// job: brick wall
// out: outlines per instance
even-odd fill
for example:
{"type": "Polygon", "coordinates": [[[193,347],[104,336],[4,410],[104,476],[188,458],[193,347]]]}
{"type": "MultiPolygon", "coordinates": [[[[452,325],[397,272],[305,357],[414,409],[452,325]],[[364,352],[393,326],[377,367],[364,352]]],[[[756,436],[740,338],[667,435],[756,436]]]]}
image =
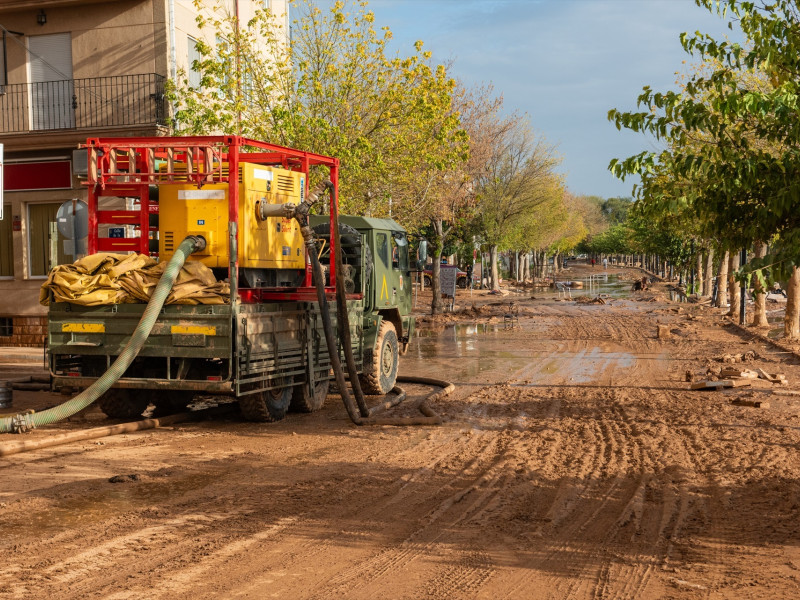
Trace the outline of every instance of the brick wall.
{"type": "Polygon", "coordinates": [[[47,327],[47,317],[12,317],[13,329],[13,334],[9,336],[0,335],[0,346],[31,347],[42,347],[45,342],[47,327]]]}

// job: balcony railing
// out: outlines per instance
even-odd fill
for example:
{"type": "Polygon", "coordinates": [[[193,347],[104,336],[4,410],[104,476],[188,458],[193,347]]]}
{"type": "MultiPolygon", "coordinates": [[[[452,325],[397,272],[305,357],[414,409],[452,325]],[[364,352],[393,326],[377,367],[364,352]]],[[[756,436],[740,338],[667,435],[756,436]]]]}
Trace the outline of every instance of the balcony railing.
{"type": "Polygon", "coordinates": [[[146,125],[166,125],[167,109],[165,94],[165,77],[157,74],[141,74],[56,81],[0,86],[0,133],[20,133],[32,131],[40,131],[146,125]]]}

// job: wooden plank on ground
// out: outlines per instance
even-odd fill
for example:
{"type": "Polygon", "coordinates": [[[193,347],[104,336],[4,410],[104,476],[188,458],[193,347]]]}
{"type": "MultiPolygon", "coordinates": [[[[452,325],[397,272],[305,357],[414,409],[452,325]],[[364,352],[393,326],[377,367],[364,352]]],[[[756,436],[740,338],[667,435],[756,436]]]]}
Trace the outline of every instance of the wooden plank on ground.
{"type": "Polygon", "coordinates": [[[750,380],[742,379],[738,380],[726,379],[714,381],[707,380],[690,384],[690,389],[695,390],[714,389],[738,387],[748,386],[751,384],[750,380]]]}
{"type": "Polygon", "coordinates": [[[767,401],[764,401],[748,399],[743,399],[735,399],[731,401],[731,404],[738,406],[744,406],[758,408],[769,408],[771,404],[767,401]]]}

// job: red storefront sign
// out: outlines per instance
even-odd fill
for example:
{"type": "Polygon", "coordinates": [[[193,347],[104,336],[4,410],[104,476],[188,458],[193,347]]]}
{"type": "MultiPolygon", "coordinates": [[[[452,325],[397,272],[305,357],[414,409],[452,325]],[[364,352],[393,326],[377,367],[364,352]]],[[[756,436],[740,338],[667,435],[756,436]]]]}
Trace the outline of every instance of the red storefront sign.
{"type": "Polygon", "coordinates": [[[4,164],[4,188],[5,192],[14,191],[57,189],[72,189],[72,177],[71,160],[62,161],[48,161],[4,164]]]}

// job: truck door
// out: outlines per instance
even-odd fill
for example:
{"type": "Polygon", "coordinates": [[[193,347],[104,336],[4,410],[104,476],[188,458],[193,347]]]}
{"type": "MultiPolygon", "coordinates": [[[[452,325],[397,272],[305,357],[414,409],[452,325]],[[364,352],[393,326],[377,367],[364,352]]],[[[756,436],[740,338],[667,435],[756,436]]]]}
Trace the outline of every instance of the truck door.
{"type": "Polygon", "coordinates": [[[376,301],[375,308],[380,309],[393,306],[393,296],[392,292],[394,280],[392,270],[390,264],[390,248],[389,237],[386,232],[376,232],[376,243],[375,247],[376,251],[375,264],[375,293],[376,301]]]}
{"type": "Polygon", "coordinates": [[[405,232],[393,231],[391,233],[392,259],[392,268],[393,278],[396,294],[394,304],[400,308],[401,314],[408,314],[411,309],[411,296],[410,292],[411,278],[408,247],[408,242],[405,232]]]}

